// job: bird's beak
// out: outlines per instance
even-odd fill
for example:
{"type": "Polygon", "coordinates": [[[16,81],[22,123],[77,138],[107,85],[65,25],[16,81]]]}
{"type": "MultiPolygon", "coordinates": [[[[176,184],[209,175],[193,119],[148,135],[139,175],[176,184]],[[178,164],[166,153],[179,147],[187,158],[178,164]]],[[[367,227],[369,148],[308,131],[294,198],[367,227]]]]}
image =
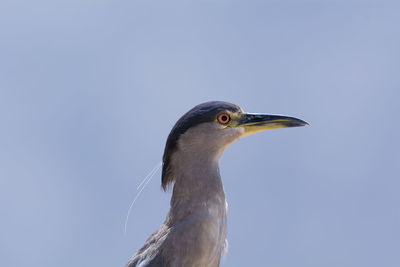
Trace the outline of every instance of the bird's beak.
{"type": "Polygon", "coordinates": [[[245,113],[237,119],[237,123],[235,126],[239,127],[243,127],[246,135],[265,130],[272,129],[291,127],[296,127],[308,125],[308,123],[302,120],[292,117],[277,115],[255,114],[245,113]]]}

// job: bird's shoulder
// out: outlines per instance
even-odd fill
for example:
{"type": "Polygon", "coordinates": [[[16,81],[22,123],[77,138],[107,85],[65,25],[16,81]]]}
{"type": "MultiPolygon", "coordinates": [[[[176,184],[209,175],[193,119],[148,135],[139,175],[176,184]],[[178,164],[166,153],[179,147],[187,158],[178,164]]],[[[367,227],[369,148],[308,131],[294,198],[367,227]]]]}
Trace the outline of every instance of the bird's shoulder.
{"type": "Polygon", "coordinates": [[[126,265],[126,267],[149,267],[164,266],[168,266],[163,258],[160,248],[167,236],[169,231],[167,226],[164,224],[154,232],[150,236],[146,241],[144,245],[134,254],[126,265]]]}

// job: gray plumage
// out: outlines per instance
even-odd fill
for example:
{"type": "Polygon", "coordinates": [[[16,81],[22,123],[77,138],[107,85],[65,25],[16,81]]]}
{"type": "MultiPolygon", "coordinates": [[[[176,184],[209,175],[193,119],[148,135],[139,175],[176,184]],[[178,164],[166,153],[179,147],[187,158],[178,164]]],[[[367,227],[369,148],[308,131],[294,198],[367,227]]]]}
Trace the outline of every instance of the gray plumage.
{"type": "Polygon", "coordinates": [[[165,267],[215,267],[219,266],[221,255],[226,247],[227,211],[227,205],[218,166],[219,158],[226,147],[239,138],[251,133],[271,128],[290,127],[307,125],[304,121],[289,117],[253,114],[244,114],[240,107],[230,103],[218,101],[214,101],[201,104],[193,108],[179,119],[168,136],[163,157],[162,186],[165,190],[169,185],[173,185],[173,189],[170,206],[165,222],[147,240],[143,247],[134,254],[126,266],[131,267],[148,267],[152,266],[165,267]]]}

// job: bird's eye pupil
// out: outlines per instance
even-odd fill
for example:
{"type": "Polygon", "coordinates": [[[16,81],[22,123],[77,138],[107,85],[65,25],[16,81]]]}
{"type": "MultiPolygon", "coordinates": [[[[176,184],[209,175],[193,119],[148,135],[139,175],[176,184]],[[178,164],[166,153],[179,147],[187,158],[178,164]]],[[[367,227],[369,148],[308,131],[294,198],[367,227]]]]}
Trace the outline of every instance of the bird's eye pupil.
{"type": "Polygon", "coordinates": [[[220,114],[219,114],[217,118],[218,122],[221,124],[227,124],[230,120],[230,116],[228,114],[224,113],[220,114]]]}

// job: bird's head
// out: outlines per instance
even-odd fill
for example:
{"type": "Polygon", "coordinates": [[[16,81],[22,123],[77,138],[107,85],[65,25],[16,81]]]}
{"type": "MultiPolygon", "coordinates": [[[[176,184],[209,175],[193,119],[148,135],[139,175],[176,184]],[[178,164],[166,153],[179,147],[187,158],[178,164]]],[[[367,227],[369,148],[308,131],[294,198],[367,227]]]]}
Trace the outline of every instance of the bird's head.
{"type": "Polygon", "coordinates": [[[162,182],[162,186],[165,190],[168,185],[174,181],[172,170],[172,157],[176,154],[180,154],[181,157],[188,157],[197,160],[209,159],[217,161],[226,147],[239,138],[261,131],[271,129],[302,126],[308,125],[306,122],[296,118],[278,115],[274,115],[246,113],[238,106],[227,102],[217,101],[212,101],[201,104],[194,107],[181,117],[176,123],[170,133],[167,140],[163,157],[162,182]]]}

